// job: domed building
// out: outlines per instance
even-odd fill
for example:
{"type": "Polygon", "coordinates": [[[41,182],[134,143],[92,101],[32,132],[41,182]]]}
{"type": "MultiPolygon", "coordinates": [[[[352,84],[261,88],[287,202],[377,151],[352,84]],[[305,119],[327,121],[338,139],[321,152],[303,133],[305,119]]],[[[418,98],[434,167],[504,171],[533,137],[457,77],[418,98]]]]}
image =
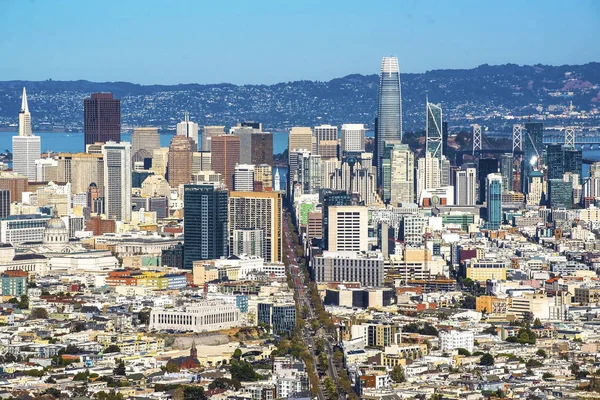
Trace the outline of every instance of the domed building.
{"type": "Polygon", "coordinates": [[[43,236],[43,246],[53,250],[61,251],[65,246],[68,246],[69,242],[69,232],[63,220],[59,218],[55,210],[53,217],[46,222],[46,224],[43,236]]]}

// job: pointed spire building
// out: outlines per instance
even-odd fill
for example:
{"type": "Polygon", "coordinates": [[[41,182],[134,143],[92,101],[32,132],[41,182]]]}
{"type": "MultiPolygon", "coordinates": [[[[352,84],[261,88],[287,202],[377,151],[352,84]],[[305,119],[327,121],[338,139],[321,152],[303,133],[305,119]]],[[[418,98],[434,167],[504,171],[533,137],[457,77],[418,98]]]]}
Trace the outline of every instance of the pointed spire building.
{"type": "Polygon", "coordinates": [[[30,182],[36,180],[36,166],[35,161],[41,158],[41,148],[40,137],[32,135],[31,116],[28,107],[27,97],[25,88],[23,88],[22,101],[21,109],[19,113],[19,135],[12,138],[13,167],[13,171],[17,173],[28,177],[30,182]]]}

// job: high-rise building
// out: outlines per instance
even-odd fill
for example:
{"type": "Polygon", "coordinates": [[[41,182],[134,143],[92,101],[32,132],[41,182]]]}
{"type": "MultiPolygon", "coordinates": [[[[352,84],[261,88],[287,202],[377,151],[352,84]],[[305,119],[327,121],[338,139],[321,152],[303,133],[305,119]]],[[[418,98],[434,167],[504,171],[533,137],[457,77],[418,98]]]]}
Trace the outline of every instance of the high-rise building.
{"type": "Polygon", "coordinates": [[[246,192],[250,192],[254,191],[255,166],[250,164],[238,164],[235,166],[234,179],[234,185],[233,190],[237,191],[246,192]]]}
{"type": "Polygon", "coordinates": [[[487,196],[486,194],[487,204],[486,206],[487,210],[487,221],[486,228],[492,230],[498,230],[502,221],[502,174],[491,173],[486,176],[486,188],[487,196]]]}
{"type": "Polygon", "coordinates": [[[547,146],[546,151],[546,164],[548,167],[548,179],[562,179],[565,173],[571,173],[581,175],[582,171],[582,151],[577,149],[559,144],[552,144],[547,146]]]}
{"type": "Polygon", "coordinates": [[[433,157],[441,159],[443,152],[442,144],[443,146],[442,110],[441,106],[428,102],[426,104],[426,151],[430,153],[433,157]]]}
{"type": "Polygon", "coordinates": [[[210,152],[211,150],[212,137],[225,134],[225,126],[204,126],[202,135],[201,146],[200,150],[204,152],[210,152]]]}
{"type": "Polygon", "coordinates": [[[2,219],[7,218],[10,214],[10,205],[11,201],[10,196],[11,194],[9,190],[5,189],[0,189],[0,219],[2,219]]]}
{"type": "MultiPolygon", "coordinates": [[[[251,153],[250,163],[255,165],[264,164],[273,165],[273,134],[269,132],[254,132],[251,134],[250,155],[251,153]]],[[[243,154],[248,150],[244,149],[243,154]]]]}
{"type": "Polygon", "coordinates": [[[216,173],[220,173],[223,177],[224,182],[228,189],[232,189],[234,180],[235,165],[240,162],[240,137],[233,135],[220,135],[212,138],[211,150],[212,160],[212,168],[216,173]]]}
{"type": "Polygon", "coordinates": [[[323,226],[322,233],[323,231],[323,249],[328,249],[329,216],[329,211],[332,206],[355,206],[360,205],[359,197],[358,194],[350,194],[343,190],[323,190],[319,193],[320,201],[323,206],[323,216],[322,220],[323,226]]]}
{"type": "MultiPolygon", "coordinates": [[[[383,149],[385,141],[394,140],[402,141],[402,107],[400,81],[400,77],[398,61],[397,57],[384,57],[382,61],[379,87],[377,117],[375,125],[375,137],[374,158],[377,166],[381,169],[383,156],[383,149]]],[[[381,176],[379,169],[378,176],[381,176]]]]}
{"type": "Polygon", "coordinates": [[[73,193],[85,193],[91,183],[95,183],[103,194],[104,190],[104,157],[102,153],[98,154],[80,153],[59,153],[57,159],[58,168],[57,175],[57,181],[71,183],[73,193]]]}
{"type": "Polygon", "coordinates": [[[28,104],[25,87],[24,86],[22,96],[22,102],[21,109],[19,113],[19,136],[33,136],[31,120],[31,115],[28,108],[28,104]]]}
{"type": "Polygon", "coordinates": [[[424,157],[420,158],[417,163],[418,164],[417,173],[417,195],[418,199],[421,199],[421,194],[424,190],[437,188],[441,187],[441,182],[440,159],[432,156],[430,152],[426,152],[424,157]]]}
{"type": "Polygon", "coordinates": [[[486,200],[486,179],[489,174],[498,172],[498,159],[494,158],[483,158],[479,160],[478,166],[479,186],[479,201],[483,204],[486,200]]]}
{"type": "Polygon", "coordinates": [[[346,152],[365,152],[365,128],[363,124],[343,124],[341,128],[341,150],[340,152],[342,156],[346,152]]]}
{"type": "Polygon", "coordinates": [[[293,151],[301,150],[305,150],[312,151],[312,138],[313,136],[311,128],[307,127],[292,127],[288,137],[288,150],[290,154],[293,151]]]}
{"type": "Polygon", "coordinates": [[[199,185],[191,184],[184,186],[184,268],[192,269],[194,261],[212,259],[217,259],[223,256],[228,256],[228,190],[214,185],[199,185]]]}
{"type": "Polygon", "coordinates": [[[84,99],[84,139],[85,145],[97,143],[105,143],[109,141],[120,143],[121,139],[120,99],[114,99],[112,93],[93,93],[90,98],[84,99]]]}
{"type": "Polygon", "coordinates": [[[477,176],[475,168],[467,168],[464,170],[460,170],[456,171],[455,182],[455,204],[459,206],[475,205],[477,201],[477,176]]]}
{"type": "Polygon", "coordinates": [[[448,157],[448,139],[449,135],[448,126],[448,122],[446,121],[442,121],[442,154],[448,157]]]}
{"type": "Polygon", "coordinates": [[[328,251],[351,251],[356,252],[368,250],[368,208],[363,206],[333,206],[328,208],[328,231],[324,233],[328,236],[328,251]]]}
{"type": "Polygon", "coordinates": [[[109,141],[103,145],[104,167],[104,201],[105,211],[109,219],[121,220],[128,222],[131,218],[131,190],[132,186],[131,179],[131,144],[128,142],[122,142],[118,143],[109,141]]]}
{"type": "Polygon", "coordinates": [[[184,120],[178,123],[176,127],[176,136],[184,136],[190,138],[194,141],[193,151],[197,151],[199,146],[199,138],[198,133],[199,129],[198,124],[189,120],[189,115],[187,110],[184,115],[184,120]]]}
{"type": "Polygon", "coordinates": [[[548,204],[550,208],[555,209],[557,208],[572,209],[573,205],[572,197],[573,187],[571,182],[567,182],[561,179],[549,179],[548,182],[548,204]]]}
{"type": "Polygon", "coordinates": [[[503,191],[513,191],[513,155],[510,153],[506,153],[501,156],[500,163],[501,172],[503,179],[503,191]]]}
{"type": "Polygon", "coordinates": [[[168,173],[167,171],[169,185],[173,188],[177,188],[180,185],[190,183],[192,179],[192,157],[194,149],[196,145],[194,141],[191,137],[180,135],[175,135],[172,139],[169,147],[168,160],[168,173]]]}
{"type": "Polygon", "coordinates": [[[313,130],[313,135],[315,138],[315,146],[316,154],[320,155],[324,158],[331,158],[331,150],[330,148],[333,141],[337,146],[338,135],[338,131],[337,126],[325,125],[315,126],[313,130]],[[323,141],[328,142],[327,145],[326,154],[320,146],[323,141]]]}
{"type": "Polygon", "coordinates": [[[541,204],[546,192],[544,182],[544,177],[541,172],[536,170],[530,172],[527,185],[528,189],[527,198],[527,204],[536,206],[541,204]]]}
{"type": "Polygon", "coordinates": [[[169,148],[165,147],[161,147],[152,151],[152,162],[151,171],[158,175],[165,177],[167,176],[168,158],[169,152],[169,148]]]}
{"type": "Polygon", "coordinates": [[[41,155],[41,146],[40,137],[32,135],[31,117],[28,106],[26,91],[23,87],[22,102],[21,109],[19,113],[19,136],[12,136],[13,171],[17,173],[25,176],[31,181],[36,181],[36,160],[40,159],[41,155]]]}
{"type": "Polygon", "coordinates": [[[525,194],[529,193],[528,183],[530,174],[540,161],[544,148],[543,140],[544,128],[542,122],[526,122],[523,134],[523,148],[524,154],[522,163],[521,174],[522,192],[525,194]]]}
{"type": "Polygon", "coordinates": [[[139,128],[134,128],[131,138],[132,142],[132,157],[136,155],[139,150],[147,150],[150,154],[154,150],[160,148],[160,136],[158,132],[158,128],[150,127],[141,127],[139,128]]]}
{"type": "Polygon", "coordinates": [[[253,256],[264,258],[263,250],[264,246],[263,241],[264,233],[262,229],[255,229],[250,228],[246,229],[234,229],[232,235],[232,239],[231,254],[238,256],[244,255],[253,256]]]}
{"type": "Polygon", "coordinates": [[[10,202],[22,202],[22,193],[28,191],[28,177],[14,173],[0,172],[0,190],[9,190],[10,194],[10,202]]]}
{"type": "Polygon", "coordinates": [[[407,145],[397,144],[392,149],[390,161],[390,172],[391,182],[390,186],[391,194],[391,203],[415,203],[414,186],[414,155],[407,145]]]}
{"type": "Polygon", "coordinates": [[[254,191],[270,191],[273,187],[273,178],[272,169],[271,165],[265,164],[260,164],[255,166],[254,171],[254,191]]]}

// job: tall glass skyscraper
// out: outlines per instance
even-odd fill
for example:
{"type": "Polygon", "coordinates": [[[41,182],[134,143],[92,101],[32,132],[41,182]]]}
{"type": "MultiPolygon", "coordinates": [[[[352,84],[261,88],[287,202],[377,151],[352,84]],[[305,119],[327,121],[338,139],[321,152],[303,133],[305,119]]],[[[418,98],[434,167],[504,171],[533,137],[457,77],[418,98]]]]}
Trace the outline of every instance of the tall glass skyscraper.
{"type": "MultiPolygon", "coordinates": [[[[401,98],[400,77],[398,61],[397,57],[384,57],[382,62],[379,88],[377,116],[375,126],[375,161],[379,169],[382,165],[384,142],[389,140],[402,141],[402,111],[401,98]]],[[[378,179],[381,183],[381,173],[378,173],[378,179]]]]}
{"type": "Polygon", "coordinates": [[[486,228],[492,230],[496,230],[500,227],[502,220],[502,174],[492,173],[487,175],[486,181],[487,201],[487,221],[486,228]]]}

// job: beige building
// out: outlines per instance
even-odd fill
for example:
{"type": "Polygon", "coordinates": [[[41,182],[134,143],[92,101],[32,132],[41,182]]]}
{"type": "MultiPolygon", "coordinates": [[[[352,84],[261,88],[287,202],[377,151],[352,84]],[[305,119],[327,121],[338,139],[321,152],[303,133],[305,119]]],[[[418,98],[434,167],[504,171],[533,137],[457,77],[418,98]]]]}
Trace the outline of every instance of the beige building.
{"type": "Polygon", "coordinates": [[[600,287],[579,287],[574,289],[574,297],[575,303],[578,303],[584,306],[597,304],[600,303],[600,287]]]}
{"type": "Polygon", "coordinates": [[[104,158],[102,154],[92,153],[59,153],[58,158],[58,173],[57,180],[60,182],[66,182],[71,183],[71,193],[87,193],[89,185],[94,182],[98,187],[101,193],[104,191],[104,158]]]}
{"type": "Polygon", "coordinates": [[[391,192],[391,203],[401,203],[403,204],[415,202],[414,187],[414,155],[407,145],[403,145],[395,145],[392,151],[390,160],[391,192]]]}
{"type": "Polygon", "coordinates": [[[212,137],[220,135],[225,134],[225,126],[204,126],[202,135],[201,146],[200,150],[204,152],[211,152],[211,145],[212,137]]]}
{"type": "Polygon", "coordinates": [[[282,192],[240,192],[232,191],[229,195],[229,232],[230,248],[232,247],[234,230],[250,228],[263,230],[263,251],[265,262],[277,262],[281,261],[282,241],[281,230],[282,192]]]}
{"type": "Polygon", "coordinates": [[[328,209],[328,251],[368,251],[368,208],[361,206],[333,206],[328,209]]]}
{"type": "Polygon", "coordinates": [[[141,127],[139,128],[134,128],[133,133],[131,137],[132,143],[132,148],[131,152],[133,157],[138,151],[143,149],[151,153],[154,150],[160,148],[160,136],[158,132],[158,128],[150,127],[141,127]]]}
{"type": "Polygon", "coordinates": [[[312,151],[313,144],[312,131],[310,127],[292,127],[292,128],[289,134],[288,143],[288,148],[289,152],[305,149],[305,150],[312,151]]]}
{"type": "Polygon", "coordinates": [[[218,279],[219,274],[218,272],[218,268],[202,260],[200,261],[193,261],[193,281],[195,286],[202,286],[206,283],[218,279]]]}
{"type": "Polygon", "coordinates": [[[59,216],[66,216],[69,214],[71,203],[71,184],[58,185],[53,182],[49,182],[47,186],[40,188],[36,190],[37,206],[40,207],[50,205],[56,207],[59,216]]]}
{"type": "Polygon", "coordinates": [[[141,196],[145,197],[164,196],[168,198],[170,197],[170,186],[166,179],[161,175],[149,175],[144,181],[141,186],[141,196]]]}
{"type": "Polygon", "coordinates": [[[506,280],[506,274],[507,264],[505,261],[497,260],[489,260],[473,258],[466,261],[465,273],[464,277],[479,282],[485,282],[490,279],[499,280],[506,280]]]}
{"type": "Polygon", "coordinates": [[[534,318],[545,320],[549,319],[550,313],[550,306],[554,303],[543,293],[524,293],[517,297],[509,297],[507,300],[507,314],[514,314],[520,318],[522,318],[526,312],[533,314],[534,318]]]}
{"type": "Polygon", "coordinates": [[[259,182],[263,190],[271,190],[272,188],[273,177],[272,172],[272,167],[267,164],[260,164],[255,166],[254,171],[254,181],[259,182]]]}
{"type": "Polygon", "coordinates": [[[161,148],[153,150],[152,163],[151,171],[158,175],[163,175],[161,176],[166,177],[168,161],[169,148],[161,148]]]}

